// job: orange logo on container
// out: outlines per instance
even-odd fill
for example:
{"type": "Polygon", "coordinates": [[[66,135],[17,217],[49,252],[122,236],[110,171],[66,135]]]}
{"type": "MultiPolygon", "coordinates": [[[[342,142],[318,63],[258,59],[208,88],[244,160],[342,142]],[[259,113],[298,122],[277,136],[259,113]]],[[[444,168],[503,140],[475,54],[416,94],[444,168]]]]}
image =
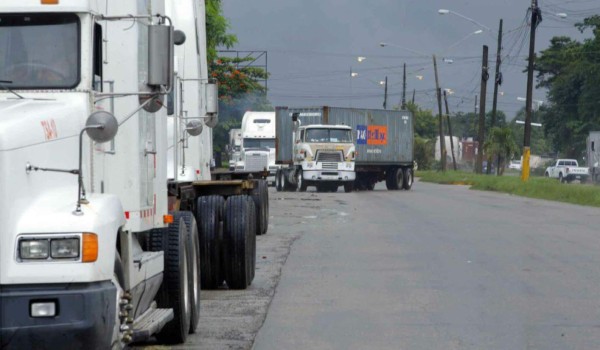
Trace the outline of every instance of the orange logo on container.
{"type": "Polygon", "coordinates": [[[387,126],[368,125],[367,130],[367,145],[387,145],[387,126]]]}

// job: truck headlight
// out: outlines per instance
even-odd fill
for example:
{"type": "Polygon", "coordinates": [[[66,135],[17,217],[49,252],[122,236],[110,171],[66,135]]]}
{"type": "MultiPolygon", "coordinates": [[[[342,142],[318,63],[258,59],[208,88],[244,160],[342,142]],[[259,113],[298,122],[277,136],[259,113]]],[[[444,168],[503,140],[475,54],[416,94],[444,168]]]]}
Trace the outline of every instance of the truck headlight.
{"type": "Polygon", "coordinates": [[[55,259],[68,258],[72,259],[79,257],[79,249],[80,245],[79,242],[79,238],[69,238],[65,239],[55,239],[51,240],[51,257],[55,259]]]}
{"type": "Polygon", "coordinates": [[[49,255],[49,240],[21,240],[19,243],[19,252],[20,258],[25,260],[34,259],[47,259],[49,255]]]}
{"type": "Polygon", "coordinates": [[[54,234],[40,234],[35,236],[23,237],[18,242],[18,259],[23,262],[38,260],[57,261],[76,261],[88,263],[97,261],[99,244],[97,234],[84,232],[79,234],[58,235],[54,234]]]}

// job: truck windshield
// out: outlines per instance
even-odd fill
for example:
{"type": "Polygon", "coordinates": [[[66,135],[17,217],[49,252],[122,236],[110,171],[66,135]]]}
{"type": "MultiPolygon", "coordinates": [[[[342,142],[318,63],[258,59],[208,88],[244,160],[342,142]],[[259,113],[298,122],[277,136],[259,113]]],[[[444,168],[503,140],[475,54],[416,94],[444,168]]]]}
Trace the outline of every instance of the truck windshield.
{"type": "Polygon", "coordinates": [[[311,128],[306,131],[305,143],[306,142],[337,143],[348,143],[352,142],[352,138],[351,131],[347,129],[340,129],[318,128],[311,128]]]}
{"type": "Polygon", "coordinates": [[[11,89],[38,88],[73,88],[79,83],[79,21],[77,15],[60,13],[54,14],[44,13],[46,14],[0,14],[0,80],[11,81],[11,89]]]}
{"type": "Polygon", "coordinates": [[[244,148],[275,148],[275,139],[263,139],[245,138],[244,141],[244,145],[243,143],[244,148]]]}

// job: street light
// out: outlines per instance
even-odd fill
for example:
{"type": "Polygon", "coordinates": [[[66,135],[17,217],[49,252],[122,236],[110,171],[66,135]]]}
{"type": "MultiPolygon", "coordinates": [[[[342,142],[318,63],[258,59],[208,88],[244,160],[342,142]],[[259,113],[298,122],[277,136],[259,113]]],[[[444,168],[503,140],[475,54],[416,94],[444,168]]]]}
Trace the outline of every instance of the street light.
{"type": "Polygon", "coordinates": [[[385,42],[380,42],[379,46],[380,45],[382,47],[390,46],[399,48],[412,52],[421,56],[429,57],[429,55],[412,49],[402,46],[385,42]]]}
{"type": "MultiPolygon", "coordinates": [[[[541,123],[537,123],[531,122],[530,124],[533,126],[541,127],[542,125],[541,123]]],[[[520,120],[516,120],[515,123],[518,124],[525,124],[525,121],[520,120]]]]}
{"type": "Polygon", "coordinates": [[[489,32],[493,34],[493,30],[486,26],[480,23],[473,19],[456,12],[451,10],[445,9],[439,9],[438,12],[440,15],[451,14],[455,15],[473,23],[483,28],[489,32]]]}
{"type": "MultiPolygon", "coordinates": [[[[475,35],[481,34],[483,31],[484,30],[477,30],[468,34],[464,37],[448,47],[442,51],[442,53],[448,51],[454,47],[458,45],[472,36],[475,35]]],[[[445,58],[444,61],[444,62],[448,63],[452,63],[454,61],[450,60],[452,62],[447,62],[445,58]]]]}

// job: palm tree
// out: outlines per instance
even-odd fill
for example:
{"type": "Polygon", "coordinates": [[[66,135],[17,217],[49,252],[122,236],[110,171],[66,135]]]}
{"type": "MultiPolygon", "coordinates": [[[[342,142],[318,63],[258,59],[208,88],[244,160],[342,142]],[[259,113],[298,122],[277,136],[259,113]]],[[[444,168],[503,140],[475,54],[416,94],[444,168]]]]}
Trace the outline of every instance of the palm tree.
{"type": "Polygon", "coordinates": [[[507,127],[493,127],[490,132],[488,139],[484,144],[484,149],[487,154],[498,157],[497,175],[502,175],[504,171],[504,165],[506,160],[511,158],[518,149],[511,129],[507,127]]]}

